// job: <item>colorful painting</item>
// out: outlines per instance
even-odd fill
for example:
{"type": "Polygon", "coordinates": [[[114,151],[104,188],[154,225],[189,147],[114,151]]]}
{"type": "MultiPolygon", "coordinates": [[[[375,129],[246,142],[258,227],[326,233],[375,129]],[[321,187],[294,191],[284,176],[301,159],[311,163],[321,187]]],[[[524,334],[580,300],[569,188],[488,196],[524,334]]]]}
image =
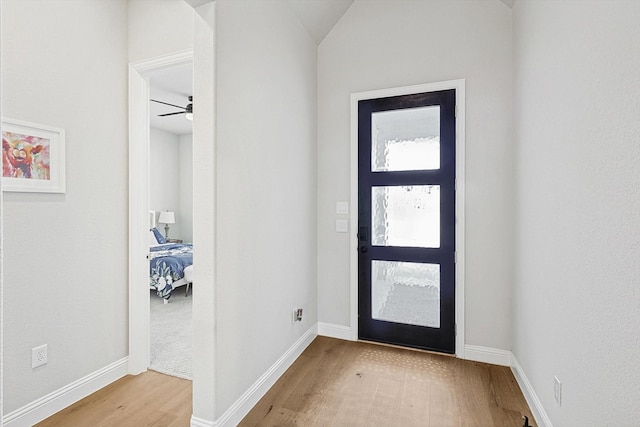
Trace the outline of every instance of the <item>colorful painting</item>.
{"type": "Polygon", "coordinates": [[[65,193],[65,174],[64,129],[56,128],[2,117],[2,190],[18,192],[42,192],[65,193]]]}
{"type": "Polygon", "coordinates": [[[50,139],[10,132],[2,132],[3,164],[3,177],[50,180],[50,139]]]}

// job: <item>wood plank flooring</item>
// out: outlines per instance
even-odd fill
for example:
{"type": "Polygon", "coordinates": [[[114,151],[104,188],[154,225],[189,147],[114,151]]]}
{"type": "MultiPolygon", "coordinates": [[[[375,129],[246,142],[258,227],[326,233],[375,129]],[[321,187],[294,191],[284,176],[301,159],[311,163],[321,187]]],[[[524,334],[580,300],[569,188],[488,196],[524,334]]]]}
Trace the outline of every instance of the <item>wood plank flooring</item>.
{"type": "Polygon", "coordinates": [[[462,360],[448,356],[359,342],[351,342],[322,337],[318,337],[241,422],[239,426],[329,426],[344,427],[371,426],[417,426],[424,427],[471,426],[475,427],[494,426],[522,427],[522,416],[527,415],[532,425],[533,416],[509,368],[462,360]]]}
{"type": "Polygon", "coordinates": [[[135,376],[127,376],[111,384],[41,422],[35,425],[39,427],[142,427],[148,426],[159,427],[189,427],[192,410],[192,382],[151,371],[135,376]]]}
{"type": "MultiPolygon", "coordinates": [[[[533,417],[509,368],[456,359],[448,356],[365,343],[318,337],[312,343],[241,422],[239,426],[291,426],[356,427],[360,426],[403,427],[485,427],[498,426],[519,427],[523,426],[522,415],[527,415],[532,422],[533,417]]],[[[40,427],[62,426],[67,427],[189,427],[192,408],[192,382],[149,371],[138,376],[127,376],[36,425],[40,427]]]]}

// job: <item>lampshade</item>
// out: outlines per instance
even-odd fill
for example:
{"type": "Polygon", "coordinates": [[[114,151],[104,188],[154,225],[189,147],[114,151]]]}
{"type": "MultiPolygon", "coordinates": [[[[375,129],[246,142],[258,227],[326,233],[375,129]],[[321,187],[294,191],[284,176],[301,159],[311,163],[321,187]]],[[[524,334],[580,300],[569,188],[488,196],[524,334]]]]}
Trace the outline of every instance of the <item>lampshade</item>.
{"type": "Polygon", "coordinates": [[[158,219],[158,223],[168,224],[172,224],[175,223],[175,216],[174,212],[170,211],[161,211],[158,219]]]}

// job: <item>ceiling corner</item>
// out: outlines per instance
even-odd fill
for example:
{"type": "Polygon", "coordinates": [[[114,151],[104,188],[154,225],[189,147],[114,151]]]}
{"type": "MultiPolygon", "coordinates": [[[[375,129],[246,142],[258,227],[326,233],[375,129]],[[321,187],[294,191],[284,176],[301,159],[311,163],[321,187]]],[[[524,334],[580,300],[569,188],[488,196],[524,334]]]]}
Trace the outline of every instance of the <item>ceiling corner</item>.
{"type": "Polygon", "coordinates": [[[183,0],[187,3],[191,6],[191,7],[196,8],[205,4],[214,2],[214,0],[183,0]]]}
{"type": "Polygon", "coordinates": [[[355,0],[288,0],[288,3],[295,14],[317,44],[319,45],[352,4],[355,0]]]}

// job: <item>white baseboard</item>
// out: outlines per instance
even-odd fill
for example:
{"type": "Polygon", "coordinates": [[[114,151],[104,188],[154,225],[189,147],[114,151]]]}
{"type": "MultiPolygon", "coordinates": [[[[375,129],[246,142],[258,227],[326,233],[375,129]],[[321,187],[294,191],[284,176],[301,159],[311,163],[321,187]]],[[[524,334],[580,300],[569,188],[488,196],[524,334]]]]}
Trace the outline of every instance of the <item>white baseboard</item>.
{"type": "Polygon", "coordinates": [[[218,426],[218,424],[214,422],[206,420],[196,417],[192,415],[190,423],[190,427],[214,427],[218,426]]]}
{"type": "Polygon", "coordinates": [[[194,417],[191,420],[191,427],[231,427],[237,425],[285,372],[316,337],[318,328],[316,324],[307,330],[259,379],[216,421],[212,422],[194,417]]]}
{"type": "Polygon", "coordinates": [[[354,341],[353,332],[350,327],[346,326],[320,322],[318,324],[318,335],[323,336],[345,340],[354,341]]]}
{"type": "Polygon", "coordinates": [[[553,427],[551,421],[543,407],[532,386],[515,356],[512,354],[511,369],[533,414],[538,427],[553,427]]]}
{"type": "Polygon", "coordinates": [[[481,346],[469,345],[465,345],[464,349],[465,351],[464,358],[468,360],[510,367],[511,363],[512,354],[510,351],[481,346]]]}
{"type": "Polygon", "coordinates": [[[534,416],[536,424],[540,427],[553,427],[549,417],[544,409],[533,388],[526,376],[521,366],[512,352],[503,350],[486,347],[470,345],[465,345],[465,359],[481,362],[510,367],[519,386],[534,416]]]}
{"type": "Polygon", "coordinates": [[[111,383],[127,375],[128,371],[128,357],[125,357],[45,396],[30,403],[8,414],[2,418],[2,425],[5,427],[29,427],[43,420],[67,407],[111,383]]]}

